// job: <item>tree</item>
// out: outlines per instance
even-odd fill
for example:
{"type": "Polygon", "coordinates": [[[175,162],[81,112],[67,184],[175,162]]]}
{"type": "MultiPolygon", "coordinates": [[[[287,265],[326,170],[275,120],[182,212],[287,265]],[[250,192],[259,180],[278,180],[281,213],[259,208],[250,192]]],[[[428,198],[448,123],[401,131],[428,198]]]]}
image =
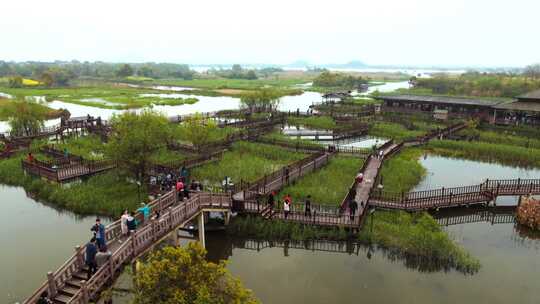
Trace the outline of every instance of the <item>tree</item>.
{"type": "Polygon", "coordinates": [[[241,96],[241,103],[242,107],[247,108],[251,112],[263,112],[272,111],[276,110],[280,102],[280,97],[279,93],[272,89],[262,89],[260,90],[246,93],[241,96]]]}
{"type": "Polygon", "coordinates": [[[34,102],[26,101],[22,99],[8,104],[3,110],[5,116],[9,117],[9,124],[11,128],[10,134],[17,136],[26,136],[38,133],[44,125],[44,123],[47,113],[47,108],[44,107],[34,102]]]}
{"type": "Polygon", "coordinates": [[[118,116],[114,116],[111,121],[113,131],[111,137],[107,146],[106,153],[109,158],[116,162],[118,166],[128,172],[142,184],[144,182],[151,158],[155,153],[169,141],[170,137],[170,133],[169,124],[167,118],[152,111],[144,111],[139,114],[132,112],[126,112],[118,116]]]}
{"type": "Polygon", "coordinates": [[[128,64],[123,64],[121,68],[116,72],[116,75],[119,77],[125,77],[132,76],[134,72],[133,68],[128,64]]]}
{"type": "Polygon", "coordinates": [[[20,76],[13,76],[8,79],[8,86],[12,88],[22,88],[23,86],[23,78],[20,76]]]}
{"type": "Polygon", "coordinates": [[[205,257],[206,252],[199,243],[189,243],[187,248],[177,247],[167,247],[151,254],[147,261],[142,264],[134,278],[135,290],[135,304],[152,304],[156,303],[173,304],[205,304],[209,303],[230,304],[250,304],[259,303],[250,290],[246,289],[239,280],[233,277],[226,268],[223,261],[218,264],[206,261],[205,257]]]}
{"type": "Polygon", "coordinates": [[[213,132],[217,129],[216,123],[212,120],[207,120],[203,118],[201,114],[197,113],[186,120],[183,124],[186,138],[198,149],[210,142],[211,136],[213,132]]]}
{"type": "Polygon", "coordinates": [[[525,67],[524,72],[523,72],[525,76],[536,79],[540,78],[540,62],[539,64],[535,64],[525,67]]]}
{"type": "Polygon", "coordinates": [[[257,77],[256,74],[254,70],[249,70],[246,74],[246,79],[250,80],[254,80],[258,78],[257,77]]]}

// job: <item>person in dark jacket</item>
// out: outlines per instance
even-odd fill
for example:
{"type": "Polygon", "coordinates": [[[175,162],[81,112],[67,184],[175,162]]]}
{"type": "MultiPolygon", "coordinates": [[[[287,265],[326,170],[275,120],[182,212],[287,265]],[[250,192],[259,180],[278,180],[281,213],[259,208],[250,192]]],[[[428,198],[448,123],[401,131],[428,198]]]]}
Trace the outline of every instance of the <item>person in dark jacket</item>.
{"type": "Polygon", "coordinates": [[[130,234],[136,231],[137,222],[134,216],[134,214],[135,213],[131,212],[126,221],[127,227],[130,234]]]}
{"type": "Polygon", "coordinates": [[[311,217],[311,197],[312,196],[308,195],[306,200],[305,203],[305,216],[307,216],[311,217]]]}
{"type": "Polygon", "coordinates": [[[96,255],[98,251],[97,249],[96,242],[96,238],[92,238],[88,244],[86,245],[86,249],[85,262],[88,268],[87,273],[87,280],[90,280],[91,277],[97,270],[96,255]]]}
{"type": "Polygon", "coordinates": [[[47,290],[46,292],[45,290],[40,296],[41,297],[37,300],[36,304],[52,304],[53,302],[49,299],[47,290]]]}
{"type": "Polygon", "coordinates": [[[106,249],[106,243],[105,226],[101,223],[99,218],[97,218],[96,221],[95,226],[94,224],[90,230],[94,232],[94,236],[97,242],[97,245],[99,249],[106,249]]]}
{"type": "Polygon", "coordinates": [[[357,209],[358,209],[358,205],[356,201],[357,200],[352,199],[349,204],[350,218],[351,221],[355,220],[354,219],[355,214],[357,209]]]}
{"type": "Polygon", "coordinates": [[[275,197],[276,193],[273,191],[269,194],[268,198],[267,203],[270,209],[272,210],[274,207],[275,201],[275,197]]]}

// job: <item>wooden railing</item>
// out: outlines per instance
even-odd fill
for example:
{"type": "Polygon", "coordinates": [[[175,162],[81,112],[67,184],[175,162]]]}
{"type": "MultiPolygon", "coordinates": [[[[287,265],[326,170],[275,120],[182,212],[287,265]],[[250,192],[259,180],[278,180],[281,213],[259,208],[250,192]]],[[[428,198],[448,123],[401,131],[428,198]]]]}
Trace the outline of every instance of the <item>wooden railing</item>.
{"type": "MultiPolygon", "coordinates": [[[[148,249],[156,242],[175,229],[198,214],[203,209],[217,209],[230,208],[231,204],[230,196],[221,194],[199,193],[194,194],[187,201],[177,204],[175,191],[172,191],[150,203],[152,210],[161,210],[161,217],[151,220],[126,239],[122,243],[112,254],[110,258],[87,283],[83,281],[83,287],[75,294],[70,303],[88,303],[89,299],[95,296],[123,265],[148,249]]],[[[71,257],[56,271],[48,275],[49,279],[28,298],[24,303],[36,303],[41,293],[48,291],[50,297],[54,297],[57,293],[75,273],[79,272],[83,268],[85,250],[77,245],[75,254],[71,257]]],[[[106,235],[108,243],[116,242],[121,237],[120,228],[120,219],[106,227],[106,235]]],[[[140,212],[137,218],[142,219],[140,212]]]]}
{"type": "Polygon", "coordinates": [[[432,190],[420,191],[405,193],[394,193],[385,191],[379,192],[375,192],[370,199],[370,204],[378,207],[395,209],[414,210],[423,210],[435,208],[457,206],[490,201],[499,196],[529,195],[530,194],[535,195],[540,194],[540,179],[517,179],[513,180],[487,180],[486,182],[476,185],[448,188],[443,188],[432,190]]]}
{"type": "Polygon", "coordinates": [[[285,185],[315,170],[320,168],[328,163],[331,154],[327,153],[320,153],[311,155],[290,165],[284,167],[251,183],[242,181],[237,186],[236,184],[233,192],[236,193],[243,192],[243,200],[253,199],[258,194],[263,195],[280,189],[285,185]]]}
{"type": "Polygon", "coordinates": [[[21,164],[24,171],[33,175],[44,177],[52,181],[61,182],[88,175],[111,169],[115,167],[115,165],[112,161],[106,160],[90,160],[72,161],[59,159],[48,161],[42,161],[35,159],[31,161],[22,158],[21,164]]]}

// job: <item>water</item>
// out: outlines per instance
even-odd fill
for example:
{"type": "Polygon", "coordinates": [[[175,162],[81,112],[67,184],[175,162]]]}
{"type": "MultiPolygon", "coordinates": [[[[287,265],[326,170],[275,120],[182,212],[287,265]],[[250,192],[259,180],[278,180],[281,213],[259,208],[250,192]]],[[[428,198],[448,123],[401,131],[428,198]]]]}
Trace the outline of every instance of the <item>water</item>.
{"type": "MultiPolygon", "coordinates": [[[[479,184],[483,182],[487,179],[515,179],[519,178],[526,179],[531,179],[540,178],[540,169],[527,169],[502,165],[494,163],[489,163],[458,159],[454,159],[440,156],[426,155],[420,159],[420,163],[427,169],[426,177],[415,187],[413,191],[418,191],[434,189],[438,189],[444,187],[456,187],[479,184]]],[[[515,205],[517,197],[501,197],[497,199],[497,203],[503,205],[515,205]]]]}
{"type": "Polygon", "coordinates": [[[2,209],[0,220],[3,228],[0,232],[0,242],[2,246],[0,254],[0,303],[13,303],[17,301],[21,301],[45,281],[47,272],[56,270],[69,257],[74,254],[74,246],[80,245],[91,237],[90,227],[95,223],[95,217],[79,217],[69,212],[56,210],[46,205],[39,203],[28,197],[23,189],[19,187],[0,186],[0,193],[2,209]]]}
{"type": "MultiPolygon", "coordinates": [[[[265,303],[354,303],[360,299],[366,303],[412,303],[416,304],[431,303],[538,303],[540,292],[538,285],[540,265],[540,235],[521,228],[517,231],[513,224],[472,223],[446,227],[449,234],[475,257],[480,258],[482,269],[474,275],[465,275],[456,271],[422,272],[407,266],[403,259],[389,259],[387,252],[377,249],[360,248],[357,254],[320,252],[300,249],[266,248],[258,251],[240,248],[241,239],[228,239],[222,235],[208,235],[207,243],[210,259],[227,259],[230,271],[239,278],[265,303]]],[[[452,159],[435,156],[429,156],[421,161],[428,171],[428,176],[417,186],[416,190],[467,185],[481,182],[487,178],[540,178],[540,170],[527,170],[494,164],[452,159]]]]}

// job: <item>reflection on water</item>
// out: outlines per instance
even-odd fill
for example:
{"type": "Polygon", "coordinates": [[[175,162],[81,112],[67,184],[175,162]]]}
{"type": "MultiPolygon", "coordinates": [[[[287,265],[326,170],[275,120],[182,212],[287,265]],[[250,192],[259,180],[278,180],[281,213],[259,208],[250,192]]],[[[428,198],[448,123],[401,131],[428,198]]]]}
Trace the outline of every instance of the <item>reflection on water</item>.
{"type": "Polygon", "coordinates": [[[16,187],[0,186],[0,194],[2,211],[0,217],[3,229],[0,230],[0,242],[2,246],[0,253],[0,303],[13,303],[26,297],[45,280],[47,271],[54,271],[69,257],[74,253],[74,246],[87,241],[91,237],[90,228],[96,217],[81,217],[69,212],[56,210],[48,206],[39,203],[28,197],[22,188],[16,187]]]}
{"type": "Polygon", "coordinates": [[[210,260],[227,259],[229,269],[265,303],[356,303],[360,292],[365,303],[537,303],[540,291],[537,287],[540,247],[539,239],[522,238],[512,224],[491,225],[487,223],[453,225],[445,229],[482,262],[482,269],[474,275],[465,275],[450,268],[448,264],[433,260],[404,255],[399,252],[371,248],[360,245],[343,243],[329,246],[339,250],[318,250],[313,244],[273,243],[266,241],[260,242],[238,239],[231,240],[222,234],[208,234],[207,239],[210,260]],[[493,288],[494,284],[505,288],[493,288]]]}

